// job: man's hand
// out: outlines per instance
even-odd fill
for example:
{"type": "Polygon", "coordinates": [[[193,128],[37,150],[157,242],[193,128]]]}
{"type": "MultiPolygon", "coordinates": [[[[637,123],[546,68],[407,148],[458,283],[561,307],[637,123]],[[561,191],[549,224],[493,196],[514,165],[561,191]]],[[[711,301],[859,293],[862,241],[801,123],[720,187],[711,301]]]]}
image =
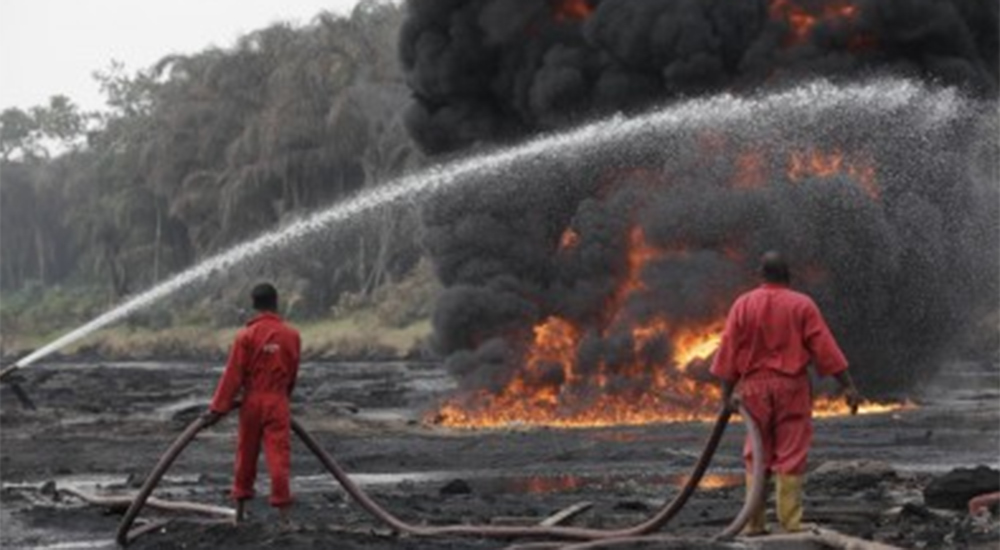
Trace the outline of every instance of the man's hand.
{"type": "Polygon", "coordinates": [[[210,409],[200,416],[203,420],[205,427],[209,427],[217,423],[225,415],[210,409]]]}
{"type": "Polygon", "coordinates": [[[846,370],[834,375],[841,387],[844,394],[846,404],[851,410],[852,415],[856,415],[859,406],[863,400],[854,383],[849,373],[846,370]]]}
{"type": "Polygon", "coordinates": [[[743,402],[741,397],[739,393],[735,392],[729,395],[725,403],[725,407],[729,412],[734,414],[739,413],[739,410],[743,402]]]}
{"type": "Polygon", "coordinates": [[[731,414],[734,413],[738,413],[742,400],[739,394],[735,390],[736,383],[725,380],[722,380],[721,385],[721,393],[723,408],[724,411],[731,414]]]}
{"type": "Polygon", "coordinates": [[[847,406],[850,407],[852,415],[857,415],[858,407],[864,399],[853,385],[844,389],[844,396],[847,406]]]}

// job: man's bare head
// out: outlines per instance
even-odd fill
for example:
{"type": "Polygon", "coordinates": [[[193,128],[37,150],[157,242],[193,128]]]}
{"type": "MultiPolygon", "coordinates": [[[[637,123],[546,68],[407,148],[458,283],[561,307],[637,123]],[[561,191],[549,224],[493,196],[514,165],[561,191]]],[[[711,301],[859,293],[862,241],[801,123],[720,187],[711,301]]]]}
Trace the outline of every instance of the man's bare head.
{"type": "Polygon", "coordinates": [[[772,250],[762,254],[760,262],[760,276],[767,282],[781,284],[789,284],[791,279],[788,264],[780,252],[772,250]]]}
{"type": "Polygon", "coordinates": [[[269,283],[262,283],[255,286],[251,292],[251,296],[254,310],[276,312],[278,305],[278,294],[276,288],[269,283]]]}

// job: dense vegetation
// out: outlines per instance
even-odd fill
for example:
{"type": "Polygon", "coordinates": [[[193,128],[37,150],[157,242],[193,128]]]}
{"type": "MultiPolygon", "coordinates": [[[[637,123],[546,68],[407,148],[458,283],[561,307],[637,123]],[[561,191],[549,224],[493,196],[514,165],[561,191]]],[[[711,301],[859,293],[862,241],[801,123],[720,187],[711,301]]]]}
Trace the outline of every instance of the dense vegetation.
{"type": "MultiPolygon", "coordinates": [[[[296,28],[281,23],[244,35],[232,48],[207,50],[191,55],[165,57],[153,66],[130,75],[117,63],[96,74],[109,106],[100,113],[83,113],[66,97],[56,96],[46,105],[27,110],[7,109],[0,116],[0,282],[4,335],[65,329],[213,253],[377,183],[422,161],[403,128],[402,117],[409,93],[396,60],[396,35],[403,16],[401,6],[371,1],[361,3],[348,18],[321,13],[309,25],[296,28]]],[[[314,319],[337,307],[356,306],[388,284],[399,284],[420,261],[416,213],[392,212],[374,216],[348,236],[282,259],[282,265],[263,274],[280,279],[299,319],[314,319]]],[[[400,324],[426,314],[425,307],[390,315],[400,324]]],[[[242,292],[252,277],[228,286],[242,292]]],[[[172,317],[166,324],[191,321],[172,317]]]]}

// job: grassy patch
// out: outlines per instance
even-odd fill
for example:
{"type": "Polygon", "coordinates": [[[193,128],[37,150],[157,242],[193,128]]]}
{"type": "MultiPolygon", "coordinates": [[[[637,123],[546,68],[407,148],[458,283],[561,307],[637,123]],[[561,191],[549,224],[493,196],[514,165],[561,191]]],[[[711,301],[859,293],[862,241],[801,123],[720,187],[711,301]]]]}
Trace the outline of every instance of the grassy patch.
{"type": "MultiPolygon", "coordinates": [[[[192,325],[158,329],[130,326],[117,326],[101,330],[62,349],[60,353],[69,356],[84,354],[110,359],[130,360],[179,359],[203,359],[220,360],[224,358],[239,327],[216,328],[192,325]]],[[[303,323],[291,323],[302,333],[303,357],[307,359],[379,359],[398,358],[419,355],[431,330],[429,320],[420,320],[401,327],[388,327],[383,325],[371,311],[353,313],[349,317],[303,323]]],[[[21,346],[8,348],[7,353],[20,353],[41,346],[63,334],[58,332],[47,335],[17,340],[21,346]]]]}
{"type": "Polygon", "coordinates": [[[386,326],[378,321],[375,315],[370,312],[358,312],[348,317],[314,322],[300,326],[303,344],[303,355],[310,358],[378,358],[403,357],[419,353],[430,332],[430,324],[428,320],[421,320],[402,327],[386,326]]]}
{"type": "MultiPolygon", "coordinates": [[[[399,358],[423,354],[431,329],[429,317],[440,288],[427,262],[421,262],[408,276],[397,282],[386,284],[369,295],[344,294],[326,318],[290,321],[302,332],[303,356],[308,359],[376,359],[399,358]]],[[[221,307],[218,301],[208,301],[183,307],[154,307],[134,315],[127,320],[99,331],[59,351],[65,355],[90,355],[112,360],[128,360],[225,358],[242,316],[221,307]]],[[[41,347],[93,318],[109,306],[97,292],[80,289],[42,288],[36,285],[17,292],[4,294],[0,309],[2,351],[6,357],[17,356],[41,347]]]]}

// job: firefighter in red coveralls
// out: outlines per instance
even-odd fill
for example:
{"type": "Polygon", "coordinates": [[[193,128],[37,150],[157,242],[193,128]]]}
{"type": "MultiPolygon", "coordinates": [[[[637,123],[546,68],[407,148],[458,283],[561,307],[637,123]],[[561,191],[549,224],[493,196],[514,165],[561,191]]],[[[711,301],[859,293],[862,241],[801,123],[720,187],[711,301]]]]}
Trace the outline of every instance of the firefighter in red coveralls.
{"type": "MultiPolygon", "coordinates": [[[[813,362],[819,375],[835,377],[844,391],[847,402],[854,412],[861,399],[847,370],[848,365],[816,305],[808,296],[791,290],[789,267],[778,252],[767,252],[760,261],[763,285],[738,297],[729,312],[721,344],[710,371],[721,380],[724,404],[734,411],[741,402],[759,427],[762,435],[766,472],[776,478],[776,513],[782,528],[788,532],[801,531],[802,505],[802,490],[807,457],[813,433],[811,421],[812,399],[807,363],[813,362]],[[733,393],[738,384],[739,393],[733,393]]],[[[743,532],[747,535],[766,534],[765,506],[761,507],[743,532]]],[[[751,446],[748,439],[744,447],[748,487],[751,480],[751,446]]]]}
{"type": "Polygon", "coordinates": [[[271,481],[270,504],[278,509],[281,523],[287,525],[289,507],[292,501],[289,488],[290,462],[290,416],[289,401],[298,373],[300,354],[300,337],[298,332],[285,323],[277,313],[278,295],[274,286],[263,282],[252,289],[253,308],[258,312],[236,336],[224,373],[219,383],[206,416],[207,423],[212,425],[233,408],[235,399],[241,388],[243,393],[239,414],[239,424],[232,496],[237,504],[236,523],[243,521],[245,500],[253,498],[259,451],[262,442],[271,481]]]}

